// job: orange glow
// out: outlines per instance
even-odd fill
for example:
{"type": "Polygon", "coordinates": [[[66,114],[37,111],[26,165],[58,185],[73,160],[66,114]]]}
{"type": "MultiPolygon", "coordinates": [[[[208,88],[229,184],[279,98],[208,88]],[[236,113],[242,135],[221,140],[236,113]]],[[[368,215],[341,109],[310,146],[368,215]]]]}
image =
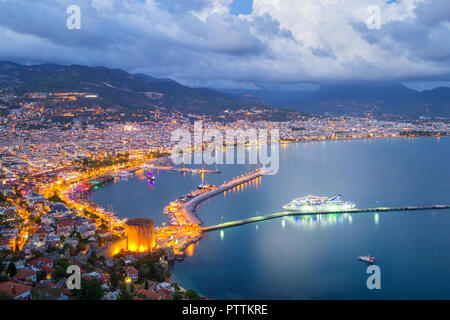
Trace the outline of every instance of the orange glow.
{"type": "Polygon", "coordinates": [[[195,246],[193,243],[187,247],[186,250],[186,254],[187,256],[192,257],[194,253],[194,250],[195,246]]]}

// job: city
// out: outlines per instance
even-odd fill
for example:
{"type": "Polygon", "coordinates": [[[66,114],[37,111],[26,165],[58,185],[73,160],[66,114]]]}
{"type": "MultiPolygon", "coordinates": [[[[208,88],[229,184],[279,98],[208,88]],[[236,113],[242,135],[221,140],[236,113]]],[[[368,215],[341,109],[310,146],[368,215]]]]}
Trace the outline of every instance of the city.
{"type": "Polygon", "coordinates": [[[232,316],[277,318],[281,310],[302,311],[299,300],[343,301],[370,300],[450,300],[449,230],[450,226],[449,170],[450,150],[450,48],[446,41],[450,33],[450,6],[446,0],[195,0],[46,0],[0,0],[0,301],[68,301],[72,303],[108,301],[119,307],[122,300],[134,306],[143,302],[143,314],[153,317],[156,309],[165,316],[225,318],[232,316]]]}
{"type": "MultiPolygon", "coordinates": [[[[16,279],[25,288],[31,288],[30,283],[44,281],[45,287],[60,288],[60,297],[65,297],[63,287],[64,281],[52,279],[54,271],[55,256],[60,252],[71,261],[86,262],[98,248],[107,247],[125,236],[123,221],[104,209],[75,197],[80,188],[89,188],[113,179],[113,175],[125,170],[133,170],[159,161],[169,154],[171,147],[171,133],[174,128],[194,129],[190,115],[157,111],[132,115],[146,120],[137,122],[121,121],[117,111],[101,112],[107,108],[101,107],[89,109],[64,109],[63,100],[57,112],[32,103],[24,103],[12,113],[0,119],[1,188],[2,198],[1,207],[0,248],[12,253],[2,255],[5,268],[14,262],[18,271],[6,273],[12,279],[16,279]],[[32,265],[36,259],[47,259],[43,269],[32,265]],[[59,117],[74,118],[73,122],[64,123],[52,122],[59,117]],[[32,263],[24,265],[24,259],[32,263]]],[[[225,111],[229,121],[215,121],[203,116],[205,130],[276,128],[280,130],[280,143],[337,139],[359,139],[425,136],[444,136],[450,134],[450,122],[444,119],[436,121],[421,119],[413,121],[389,121],[370,118],[341,116],[337,117],[298,115],[298,119],[277,122],[253,119],[265,111],[252,108],[247,110],[225,111]]],[[[183,255],[187,247],[201,237],[199,225],[177,208],[182,204],[174,202],[167,209],[173,217],[173,226],[158,228],[156,248],[165,248],[167,261],[183,255]]],[[[99,270],[103,266],[102,272],[93,271],[98,279],[102,280],[108,297],[115,298],[119,296],[110,283],[107,262],[97,261],[90,267],[99,270]]],[[[112,245],[109,251],[119,254],[124,252],[121,245],[112,245]]],[[[205,191],[200,191],[187,197],[195,197],[205,191]]],[[[128,278],[123,270],[121,276],[128,278]]],[[[131,253],[127,261],[133,259],[131,253]]]]}

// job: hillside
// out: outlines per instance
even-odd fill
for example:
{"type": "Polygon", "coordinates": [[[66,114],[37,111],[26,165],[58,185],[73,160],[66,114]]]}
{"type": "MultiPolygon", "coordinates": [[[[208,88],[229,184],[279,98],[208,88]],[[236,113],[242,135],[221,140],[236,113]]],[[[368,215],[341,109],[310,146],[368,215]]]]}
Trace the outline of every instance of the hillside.
{"type": "Polygon", "coordinates": [[[254,103],[238,96],[227,94],[204,88],[191,88],[180,84],[174,80],[157,78],[142,74],[131,74],[118,69],[111,69],[104,67],[90,67],[78,65],[65,66],[50,64],[26,66],[10,62],[0,62],[0,89],[11,88],[16,96],[23,96],[29,93],[40,92],[82,92],[99,95],[94,103],[104,106],[112,106],[132,110],[149,108],[157,106],[166,108],[170,110],[180,110],[186,112],[211,113],[227,108],[236,108],[254,103]]]}

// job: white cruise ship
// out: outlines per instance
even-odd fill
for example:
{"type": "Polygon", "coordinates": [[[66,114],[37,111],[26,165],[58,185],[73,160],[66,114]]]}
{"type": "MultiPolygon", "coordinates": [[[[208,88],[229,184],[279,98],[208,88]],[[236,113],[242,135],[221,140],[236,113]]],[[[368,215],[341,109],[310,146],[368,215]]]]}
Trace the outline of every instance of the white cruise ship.
{"type": "Polygon", "coordinates": [[[340,200],[340,195],[335,196],[331,198],[308,195],[308,196],[296,199],[282,208],[288,211],[303,213],[318,212],[335,212],[344,211],[355,208],[355,204],[349,201],[340,200]]]}

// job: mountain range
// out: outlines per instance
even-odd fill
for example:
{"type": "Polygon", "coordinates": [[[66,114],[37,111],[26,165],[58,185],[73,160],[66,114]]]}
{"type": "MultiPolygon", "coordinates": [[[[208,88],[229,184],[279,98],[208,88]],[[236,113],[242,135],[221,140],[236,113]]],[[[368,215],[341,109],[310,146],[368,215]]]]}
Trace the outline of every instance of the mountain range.
{"type": "Polygon", "coordinates": [[[221,110],[252,106],[272,107],[288,109],[316,114],[349,115],[365,115],[370,114],[375,116],[390,115],[415,118],[420,116],[441,117],[450,117],[450,88],[444,87],[423,91],[416,91],[400,83],[376,83],[362,82],[356,83],[322,84],[315,90],[306,91],[259,90],[214,90],[206,88],[192,88],[167,78],[156,78],[140,73],[132,74],[119,69],[74,65],[66,66],[53,64],[33,65],[22,65],[12,62],[2,61],[0,65],[0,89],[9,89],[17,96],[22,97],[29,93],[40,92],[84,92],[98,95],[98,99],[94,99],[89,102],[104,106],[113,106],[129,110],[135,110],[156,107],[191,113],[205,113],[214,114],[221,110]]]}
{"type": "Polygon", "coordinates": [[[413,90],[401,83],[361,83],[322,84],[317,90],[301,91],[263,90],[231,90],[226,92],[233,94],[249,94],[260,99],[265,103],[281,108],[287,108],[316,114],[351,115],[365,115],[370,114],[375,116],[392,115],[416,118],[421,116],[442,117],[450,117],[450,87],[441,87],[430,90],[420,91],[413,90]]]}

